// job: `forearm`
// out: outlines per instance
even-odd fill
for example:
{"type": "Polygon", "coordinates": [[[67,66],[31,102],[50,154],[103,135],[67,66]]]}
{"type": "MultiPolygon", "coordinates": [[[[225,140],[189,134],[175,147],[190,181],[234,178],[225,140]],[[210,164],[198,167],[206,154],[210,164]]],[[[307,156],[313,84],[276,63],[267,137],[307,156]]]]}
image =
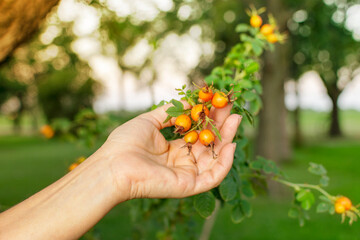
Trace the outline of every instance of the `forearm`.
{"type": "Polygon", "coordinates": [[[0,239],[74,239],[78,238],[94,225],[113,207],[120,202],[127,199],[126,195],[121,196],[122,193],[118,192],[110,172],[106,170],[111,168],[110,163],[107,159],[100,159],[102,154],[95,154],[73,171],[43,190],[0,215],[0,239]]]}

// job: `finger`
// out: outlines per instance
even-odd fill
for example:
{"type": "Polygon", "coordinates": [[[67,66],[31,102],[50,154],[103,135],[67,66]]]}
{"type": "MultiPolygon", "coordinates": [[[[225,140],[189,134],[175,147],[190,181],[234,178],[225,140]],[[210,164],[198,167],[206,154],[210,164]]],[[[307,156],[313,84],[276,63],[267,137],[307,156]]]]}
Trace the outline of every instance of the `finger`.
{"type": "Polygon", "coordinates": [[[233,162],[234,155],[236,144],[229,143],[229,144],[224,145],[215,163],[212,168],[208,170],[203,172],[197,176],[196,180],[196,184],[194,190],[194,194],[202,193],[211,189],[219,185],[226,176],[230,170],[233,162]]]}
{"type": "MultiPolygon", "coordinates": [[[[156,128],[160,130],[166,127],[173,126],[175,123],[175,118],[173,118],[169,121],[165,123],[164,122],[168,116],[169,115],[165,112],[168,108],[173,106],[174,105],[170,103],[163,106],[159,107],[152,111],[142,114],[137,117],[141,118],[146,119],[151,121],[156,128]]],[[[184,105],[184,109],[188,109],[192,106],[185,101],[179,101],[184,105]]]]}
{"type": "Polygon", "coordinates": [[[234,137],[241,122],[242,118],[242,116],[237,114],[232,114],[226,119],[221,129],[220,130],[220,134],[222,138],[222,141],[221,141],[217,138],[216,137],[215,144],[215,150],[216,152],[219,150],[225,145],[232,142],[234,137]]]}
{"type": "Polygon", "coordinates": [[[221,129],[222,126],[227,117],[230,115],[230,112],[232,108],[232,104],[228,104],[226,107],[222,108],[211,108],[210,113],[210,118],[214,120],[214,125],[219,129],[221,129]]]}

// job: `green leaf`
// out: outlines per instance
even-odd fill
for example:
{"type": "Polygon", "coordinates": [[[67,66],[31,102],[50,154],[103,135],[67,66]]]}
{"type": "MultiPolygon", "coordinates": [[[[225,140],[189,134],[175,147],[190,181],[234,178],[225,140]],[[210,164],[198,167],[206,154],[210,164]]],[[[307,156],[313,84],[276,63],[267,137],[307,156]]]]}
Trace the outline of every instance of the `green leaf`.
{"type": "Polygon", "coordinates": [[[263,162],[259,161],[252,161],[250,164],[250,168],[256,170],[262,170],[264,165],[263,162]]]}
{"type": "Polygon", "coordinates": [[[189,197],[190,198],[185,198],[181,200],[180,205],[180,210],[181,214],[185,215],[186,216],[191,216],[194,210],[193,199],[189,197]]]}
{"type": "Polygon", "coordinates": [[[254,119],[252,115],[247,109],[243,108],[242,110],[244,111],[246,116],[248,120],[251,125],[254,125],[254,119]]]}
{"type": "Polygon", "coordinates": [[[299,209],[295,207],[291,207],[293,208],[290,208],[288,212],[288,216],[291,218],[298,218],[299,214],[299,209]]]}
{"type": "Polygon", "coordinates": [[[219,187],[220,193],[221,196],[224,201],[229,201],[235,198],[235,197],[237,193],[237,185],[234,178],[233,178],[231,173],[229,173],[225,179],[222,182],[219,187]]]}
{"type": "Polygon", "coordinates": [[[247,91],[243,93],[242,96],[244,100],[248,101],[252,101],[256,98],[257,94],[251,91],[247,91]]]}
{"type": "Polygon", "coordinates": [[[324,175],[320,178],[320,185],[324,187],[328,186],[330,178],[328,176],[324,175]]]}
{"type": "Polygon", "coordinates": [[[183,104],[181,102],[174,99],[173,98],[170,102],[177,108],[183,110],[184,108],[183,104]]]}
{"type": "Polygon", "coordinates": [[[255,91],[259,94],[262,94],[263,90],[262,89],[262,84],[261,86],[260,82],[256,82],[254,85],[254,87],[255,91]]]}
{"type": "Polygon", "coordinates": [[[301,202],[301,207],[305,210],[309,210],[315,201],[315,198],[313,194],[310,190],[306,189],[301,189],[296,195],[296,200],[299,202],[301,202]]]}
{"type": "Polygon", "coordinates": [[[239,24],[238,26],[237,24],[235,31],[238,32],[244,32],[248,31],[250,27],[248,26],[250,25],[244,24],[239,24]]]}
{"type": "Polygon", "coordinates": [[[240,205],[236,205],[236,206],[232,208],[231,214],[231,218],[233,222],[237,224],[238,223],[242,222],[245,217],[243,213],[240,205]]]}
{"type": "Polygon", "coordinates": [[[183,111],[185,110],[181,109],[175,107],[171,107],[167,109],[166,113],[172,117],[177,117],[183,114],[185,112],[183,111]]]}
{"type": "Polygon", "coordinates": [[[251,205],[248,201],[244,200],[241,200],[241,207],[246,217],[251,217],[252,213],[252,210],[251,205]]]}
{"type": "Polygon", "coordinates": [[[249,198],[251,198],[255,196],[255,193],[252,186],[250,182],[246,180],[242,180],[241,185],[241,190],[242,194],[249,198]]]}
{"type": "Polygon", "coordinates": [[[316,210],[317,214],[318,213],[328,212],[330,208],[331,205],[329,203],[325,202],[322,202],[318,204],[316,210]]]}
{"type": "Polygon", "coordinates": [[[210,216],[213,212],[215,208],[215,199],[214,195],[210,192],[206,192],[195,196],[194,199],[194,207],[201,217],[206,218],[210,216]]]}
{"type": "Polygon", "coordinates": [[[221,142],[222,140],[222,138],[218,129],[214,126],[212,126],[212,130],[214,131],[216,136],[218,137],[221,142]]]}
{"type": "Polygon", "coordinates": [[[168,115],[166,119],[165,119],[163,123],[166,123],[171,120],[172,116],[168,115]]]}
{"type": "Polygon", "coordinates": [[[253,88],[251,87],[253,86],[251,81],[246,79],[243,79],[237,83],[237,86],[243,89],[253,88]]]}
{"type": "Polygon", "coordinates": [[[316,164],[316,163],[311,162],[309,163],[310,165],[308,169],[309,172],[316,175],[326,175],[327,173],[327,172],[324,166],[320,164],[316,164]]]}
{"type": "Polygon", "coordinates": [[[262,54],[263,50],[261,46],[258,42],[254,41],[251,41],[251,44],[254,52],[256,56],[260,56],[262,54]]]}
{"type": "Polygon", "coordinates": [[[258,71],[260,67],[259,63],[254,61],[255,62],[251,62],[246,68],[245,66],[245,70],[247,74],[251,74],[258,71]]]}

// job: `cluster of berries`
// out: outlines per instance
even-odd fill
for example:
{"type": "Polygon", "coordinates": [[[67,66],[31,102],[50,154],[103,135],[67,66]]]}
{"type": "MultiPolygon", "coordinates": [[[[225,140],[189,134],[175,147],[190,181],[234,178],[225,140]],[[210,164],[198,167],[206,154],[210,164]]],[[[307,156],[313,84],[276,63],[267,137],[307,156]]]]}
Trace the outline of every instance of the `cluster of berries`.
{"type": "Polygon", "coordinates": [[[207,147],[211,147],[213,153],[214,159],[216,156],[214,150],[215,136],[214,131],[218,137],[221,138],[216,127],[212,124],[213,120],[209,118],[210,108],[212,107],[219,108],[223,108],[228,105],[228,103],[233,101],[231,98],[231,93],[226,94],[226,93],[219,91],[215,91],[212,86],[204,86],[198,93],[198,100],[199,104],[192,106],[190,111],[186,111],[182,114],[177,117],[175,121],[175,132],[185,136],[183,138],[186,143],[184,147],[188,148],[190,154],[193,145],[199,140],[201,144],[207,147]],[[212,131],[206,127],[210,124],[212,128],[212,131]]]}
{"type": "Polygon", "coordinates": [[[260,28],[260,32],[266,40],[270,43],[283,42],[285,39],[285,35],[281,34],[278,30],[278,28],[275,20],[273,16],[269,14],[269,23],[263,24],[263,20],[259,14],[260,14],[266,10],[264,8],[257,10],[254,7],[252,10],[247,13],[250,15],[250,25],[255,28],[260,28]]]}

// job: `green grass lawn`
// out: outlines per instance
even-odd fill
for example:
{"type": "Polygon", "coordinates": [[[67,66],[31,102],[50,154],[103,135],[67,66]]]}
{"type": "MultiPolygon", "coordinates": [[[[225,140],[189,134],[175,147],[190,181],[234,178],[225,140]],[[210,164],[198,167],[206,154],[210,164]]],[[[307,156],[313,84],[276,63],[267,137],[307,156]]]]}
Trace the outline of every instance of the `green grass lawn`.
{"type": "MultiPolygon", "coordinates": [[[[64,175],[69,164],[81,155],[87,156],[94,151],[73,143],[69,143],[58,140],[47,141],[39,137],[27,136],[0,136],[0,208],[9,207],[21,201],[50,184],[64,175]]],[[[357,137],[360,132],[360,114],[356,112],[347,112],[342,114],[344,131],[349,138],[330,140],[325,138],[327,115],[304,112],[302,116],[302,123],[308,142],[305,146],[294,150],[293,157],[291,161],[282,164],[282,168],[291,181],[300,182],[316,182],[315,178],[307,173],[308,162],[314,162],[321,163],[327,168],[329,177],[331,178],[330,185],[327,189],[331,194],[343,194],[349,196],[356,203],[360,202],[360,189],[357,185],[360,181],[360,142],[357,137]]],[[[297,221],[288,217],[287,212],[291,205],[292,195],[288,189],[281,188],[281,195],[271,196],[261,196],[253,200],[253,216],[236,225],[231,222],[229,209],[224,209],[219,212],[211,237],[212,240],[233,239],[296,239],[320,239],[351,240],[360,239],[360,224],[358,221],[350,227],[347,223],[341,224],[339,215],[316,214],[314,209],[310,210],[311,219],[303,228],[299,227],[297,221]]],[[[132,226],[129,216],[128,205],[124,203],[116,207],[105,216],[95,227],[95,232],[101,240],[124,239],[132,239],[132,226]]],[[[198,229],[201,230],[201,221],[198,221],[198,229]]],[[[152,235],[145,239],[155,239],[152,235]]]]}
{"type": "MultiPolygon", "coordinates": [[[[33,194],[59,178],[66,173],[67,166],[78,156],[88,154],[92,151],[76,145],[55,140],[48,141],[35,137],[25,137],[3,136],[0,140],[0,204],[7,206],[12,206],[33,194]]],[[[225,209],[219,213],[211,238],[212,239],[236,239],[335,239],[342,240],[349,239],[360,239],[360,223],[355,223],[351,227],[346,224],[340,224],[340,216],[332,216],[325,214],[316,214],[312,209],[311,219],[303,228],[299,227],[296,220],[288,218],[287,213],[292,199],[289,190],[283,189],[283,195],[275,197],[261,196],[253,201],[253,217],[237,225],[232,223],[229,217],[229,209],[225,209]]],[[[358,186],[360,179],[359,171],[360,167],[360,142],[345,140],[333,140],[309,145],[294,151],[294,159],[282,166],[286,174],[292,177],[289,180],[307,182],[315,179],[305,172],[309,161],[317,162],[323,164],[328,170],[331,181],[329,191],[334,194],[341,193],[350,197],[356,202],[360,202],[360,190],[358,186]]],[[[126,204],[122,204],[112,210],[95,226],[95,230],[101,239],[131,239],[131,224],[126,204]]]]}

